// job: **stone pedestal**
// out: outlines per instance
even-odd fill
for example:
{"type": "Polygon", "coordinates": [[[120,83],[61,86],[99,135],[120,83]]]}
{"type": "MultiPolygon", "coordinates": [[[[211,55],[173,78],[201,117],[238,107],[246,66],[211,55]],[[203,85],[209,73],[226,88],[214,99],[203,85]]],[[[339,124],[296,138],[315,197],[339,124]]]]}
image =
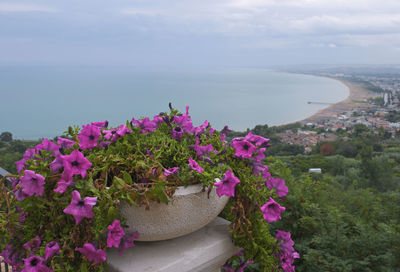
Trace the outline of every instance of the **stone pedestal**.
{"type": "Polygon", "coordinates": [[[230,233],[228,231],[229,221],[217,217],[210,223],[201,229],[193,233],[184,236],[169,240],[153,242],[135,242],[136,246],[125,251],[123,256],[119,256],[118,251],[114,249],[108,251],[107,256],[108,264],[108,272],[204,272],[215,272],[220,271],[220,266],[224,264],[227,259],[240,250],[232,244],[230,233]]]}

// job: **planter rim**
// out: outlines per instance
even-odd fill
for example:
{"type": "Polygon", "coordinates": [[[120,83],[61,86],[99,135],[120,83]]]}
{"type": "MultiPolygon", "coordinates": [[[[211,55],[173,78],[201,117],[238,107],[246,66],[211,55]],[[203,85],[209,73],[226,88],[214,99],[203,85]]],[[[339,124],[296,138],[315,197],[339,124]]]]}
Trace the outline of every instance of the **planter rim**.
{"type": "MultiPolygon", "coordinates": [[[[202,192],[204,187],[203,186],[202,184],[190,184],[192,185],[182,186],[178,186],[175,191],[173,196],[183,196],[191,194],[194,194],[202,192]]],[[[220,180],[217,178],[214,180],[217,182],[220,180]]]]}

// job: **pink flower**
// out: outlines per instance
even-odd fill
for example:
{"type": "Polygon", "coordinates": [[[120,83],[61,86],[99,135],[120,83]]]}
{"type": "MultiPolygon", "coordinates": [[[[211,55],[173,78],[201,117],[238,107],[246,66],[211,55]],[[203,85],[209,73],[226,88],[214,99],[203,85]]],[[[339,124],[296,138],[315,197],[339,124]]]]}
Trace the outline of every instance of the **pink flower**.
{"type": "Polygon", "coordinates": [[[104,135],[104,139],[105,138],[112,141],[113,142],[117,140],[118,138],[123,136],[127,134],[132,132],[132,130],[128,129],[126,125],[120,125],[118,128],[109,130],[105,130],[103,131],[104,135]]]}
{"type": "Polygon", "coordinates": [[[27,160],[35,159],[35,156],[33,155],[37,154],[37,151],[33,148],[29,149],[27,149],[24,154],[22,159],[18,161],[15,162],[17,170],[18,174],[19,173],[27,166],[26,163],[27,160]]]}
{"type": "Polygon", "coordinates": [[[194,128],[195,135],[198,136],[204,133],[205,130],[209,124],[207,120],[205,120],[205,122],[201,125],[197,127],[194,128]]]}
{"type": "Polygon", "coordinates": [[[83,130],[79,133],[78,137],[80,141],[79,144],[80,148],[84,150],[89,149],[91,149],[98,145],[98,141],[101,134],[99,127],[90,124],[88,125],[83,125],[83,130]]]}
{"type": "Polygon", "coordinates": [[[73,177],[70,169],[65,169],[63,173],[61,175],[61,179],[57,184],[57,189],[56,187],[53,191],[61,194],[65,192],[68,186],[72,185],[73,179],[73,177]]]}
{"type": "Polygon", "coordinates": [[[72,198],[70,203],[68,207],[64,209],[64,213],[73,215],[77,225],[84,218],[91,218],[95,216],[95,215],[92,210],[92,206],[96,205],[97,199],[97,197],[86,197],[83,201],[81,198],[80,193],[76,190],[75,189],[72,193],[72,198]]]}
{"type": "Polygon", "coordinates": [[[190,133],[190,134],[194,132],[194,129],[191,118],[188,112],[189,108],[187,105],[186,109],[186,113],[180,116],[174,116],[172,121],[182,128],[185,132],[190,133]]]}
{"type": "Polygon", "coordinates": [[[281,179],[277,178],[272,178],[272,177],[268,179],[266,183],[269,190],[270,190],[273,188],[276,190],[277,194],[280,198],[286,196],[288,193],[288,188],[285,184],[285,181],[281,179]]]}
{"type": "Polygon", "coordinates": [[[89,160],[85,158],[83,154],[79,151],[77,150],[73,150],[70,155],[67,155],[63,156],[63,161],[64,169],[71,172],[73,174],[71,175],[79,174],[84,178],[86,175],[87,171],[92,165],[89,160]]]}
{"type": "Polygon", "coordinates": [[[215,152],[212,145],[211,144],[203,146],[198,144],[200,143],[198,139],[195,144],[194,149],[196,152],[196,154],[199,158],[203,158],[204,155],[208,155],[212,152],[214,151],[215,152]]]}
{"type": "Polygon", "coordinates": [[[40,248],[41,244],[41,240],[39,236],[35,236],[34,238],[30,240],[26,243],[23,246],[24,249],[31,251],[35,251],[40,248]]]}
{"type": "Polygon", "coordinates": [[[35,146],[35,150],[39,151],[42,150],[50,152],[51,151],[58,151],[60,147],[56,144],[52,142],[46,138],[42,141],[42,143],[35,146]]]}
{"type": "Polygon", "coordinates": [[[58,137],[57,139],[57,143],[59,144],[61,148],[67,149],[72,148],[75,143],[74,141],[64,138],[58,137]]]}
{"type": "Polygon", "coordinates": [[[197,171],[198,173],[202,173],[204,170],[196,161],[191,158],[189,158],[189,162],[191,169],[197,171]]]}
{"type": "Polygon", "coordinates": [[[174,168],[164,169],[164,176],[167,177],[167,176],[176,174],[178,172],[180,168],[178,167],[172,167],[174,168]]]}
{"type": "MultiPolygon", "coordinates": [[[[141,128],[141,133],[154,132],[156,128],[157,128],[159,123],[159,119],[152,120],[152,121],[147,117],[141,120],[138,120],[134,118],[132,119],[132,123],[136,125],[137,127],[141,128]]],[[[162,121],[162,118],[161,119],[162,121]]]]}
{"type": "Polygon", "coordinates": [[[217,187],[216,192],[219,197],[223,195],[230,196],[234,197],[235,193],[235,188],[238,183],[240,183],[240,180],[232,174],[232,170],[228,170],[225,174],[224,179],[218,182],[214,183],[214,187],[215,185],[217,187]]]}
{"type": "Polygon", "coordinates": [[[253,143],[257,146],[267,147],[269,146],[268,141],[269,143],[269,139],[265,138],[261,136],[251,134],[253,133],[251,132],[249,132],[248,135],[245,136],[245,140],[247,140],[253,143]]]}
{"type": "Polygon", "coordinates": [[[47,244],[45,248],[45,260],[46,260],[52,257],[53,255],[61,253],[60,252],[60,247],[58,243],[54,241],[52,241],[47,244]]]}
{"type": "Polygon", "coordinates": [[[121,239],[120,247],[119,251],[119,255],[122,256],[123,251],[128,248],[135,246],[134,244],[134,240],[138,238],[139,238],[139,234],[137,231],[130,236],[127,235],[121,239]]]}
{"type": "Polygon", "coordinates": [[[265,154],[266,148],[260,148],[260,149],[256,151],[256,155],[254,157],[255,160],[260,162],[265,158],[265,154]]]}
{"type": "Polygon", "coordinates": [[[109,231],[107,237],[107,247],[114,247],[118,248],[121,240],[125,234],[125,233],[122,228],[119,220],[115,220],[112,224],[107,227],[109,231]]]}
{"type": "Polygon", "coordinates": [[[184,134],[184,132],[182,128],[178,126],[177,126],[173,128],[171,132],[171,136],[172,138],[178,140],[179,142],[182,138],[184,134]]]}
{"type": "Polygon", "coordinates": [[[75,248],[75,250],[80,252],[81,253],[86,256],[89,261],[92,261],[98,264],[102,262],[106,261],[106,253],[105,251],[100,249],[96,250],[93,244],[87,243],[85,243],[82,248],[75,248]]]}
{"type": "Polygon", "coordinates": [[[253,156],[253,152],[256,151],[256,147],[252,144],[249,142],[245,140],[234,140],[233,142],[232,140],[232,145],[235,149],[235,154],[237,157],[250,158],[253,156]]]}
{"type": "Polygon", "coordinates": [[[91,124],[101,129],[101,128],[105,128],[108,127],[108,121],[106,120],[107,121],[97,122],[92,122],[91,124]]]}
{"type": "Polygon", "coordinates": [[[271,198],[270,199],[270,200],[261,207],[260,206],[260,210],[263,212],[263,216],[266,221],[270,223],[281,219],[281,212],[285,210],[285,208],[280,206],[278,203],[271,198]]]}
{"type": "Polygon", "coordinates": [[[44,192],[44,187],[45,181],[44,183],[45,178],[41,175],[37,174],[33,171],[29,170],[24,170],[24,174],[21,178],[20,187],[22,188],[22,192],[27,195],[30,196],[36,195],[37,196],[42,196],[44,192]]]}
{"type": "Polygon", "coordinates": [[[300,258],[300,257],[299,253],[295,252],[294,247],[293,249],[294,243],[292,239],[291,240],[291,236],[290,232],[287,232],[278,230],[276,235],[275,237],[277,241],[280,246],[279,257],[281,261],[281,265],[284,272],[290,272],[294,271],[295,266],[292,266],[293,263],[295,258],[300,258]]]}
{"type": "Polygon", "coordinates": [[[255,161],[253,162],[252,163],[253,169],[252,174],[257,176],[261,173],[264,179],[268,179],[271,175],[268,171],[269,170],[268,166],[264,165],[260,162],[259,161],[255,161]]]}
{"type": "Polygon", "coordinates": [[[62,156],[58,151],[55,156],[55,158],[50,164],[51,169],[53,174],[56,174],[63,166],[63,158],[62,156]]]}
{"type": "Polygon", "coordinates": [[[43,258],[38,256],[33,255],[28,258],[24,259],[24,267],[21,272],[55,272],[49,268],[44,264],[44,260],[43,258]]]}

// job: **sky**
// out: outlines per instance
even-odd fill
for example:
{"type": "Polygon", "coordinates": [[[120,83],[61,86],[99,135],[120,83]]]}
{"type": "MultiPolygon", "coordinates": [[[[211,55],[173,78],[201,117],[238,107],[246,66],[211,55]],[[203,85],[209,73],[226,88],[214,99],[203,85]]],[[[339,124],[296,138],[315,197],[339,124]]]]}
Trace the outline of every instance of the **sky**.
{"type": "Polygon", "coordinates": [[[155,67],[202,66],[255,66],[317,64],[400,64],[400,0],[167,0],[67,0],[38,0],[32,1],[0,0],[0,65],[126,65],[155,67]]]}

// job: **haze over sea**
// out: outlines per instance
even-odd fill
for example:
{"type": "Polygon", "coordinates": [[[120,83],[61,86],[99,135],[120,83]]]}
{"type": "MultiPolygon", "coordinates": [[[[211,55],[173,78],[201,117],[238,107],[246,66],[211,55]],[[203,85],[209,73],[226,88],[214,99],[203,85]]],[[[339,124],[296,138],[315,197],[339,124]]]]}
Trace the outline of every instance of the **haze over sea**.
{"type": "Polygon", "coordinates": [[[69,125],[80,125],[95,121],[109,120],[111,126],[122,124],[133,117],[138,118],[146,116],[152,117],[162,111],[168,111],[168,102],[183,113],[187,104],[195,125],[200,125],[204,120],[208,120],[214,128],[219,129],[226,125],[235,130],[245,130],[259,124],[277,125],[297,121],[313,114],[327,105],[309,105],[308,101],[330,102],[335,103],[348,97],[348,88],[340,82],[332,79],[306,75],[283,73],[260,69],[157,70],[122,67],[74,67],[2,66],[0,70],[0,93],[1,97],[0,118],[0,132],[9,131],[18,139],[36,139],[42,137],[52,138],[63,133],[69,125]]]}

